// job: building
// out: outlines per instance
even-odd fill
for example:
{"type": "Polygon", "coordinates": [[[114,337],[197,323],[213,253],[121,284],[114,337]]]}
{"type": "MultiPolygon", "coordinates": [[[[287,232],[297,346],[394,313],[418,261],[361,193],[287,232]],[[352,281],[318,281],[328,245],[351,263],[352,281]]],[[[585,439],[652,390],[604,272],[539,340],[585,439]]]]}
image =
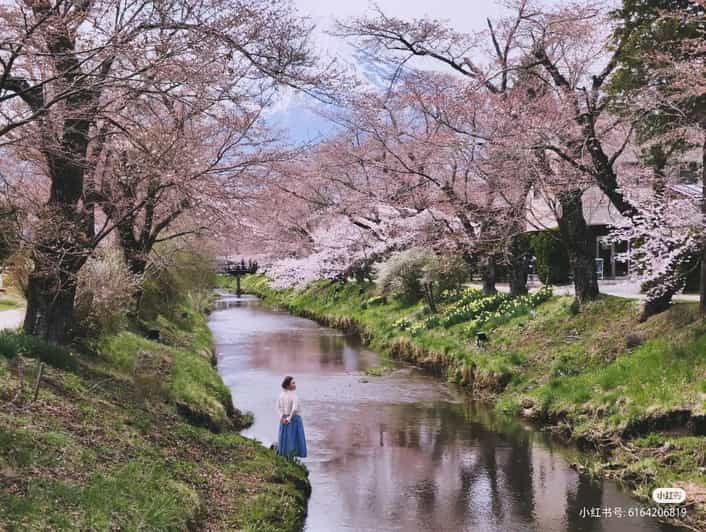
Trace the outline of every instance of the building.
{"type": "MultiPolygon", "coordinates": [[[[632,243],[628,241],[618,242],[611,241],[608,236],[612,229],[626,226],[631,222],[622,216],[599,187],[594,185],[587,188],[584,192],[582,198],[583,213],[587,223],[596,238],[596,266],[599,279],[622,279],[630,277],[632,243]]],[[[560,206],[554,198],[537,190],[532,190],[529,195],[526,207],[526,232],[542,231],[559,228],[557,220],[560,214],[560,206]]],[[[683,202],[696,203],[701,201],[702,187],[700,182],[683,182],[667,186],[667,193],[676,206],[683,202]]],[[[640,199],[647,199],[654,193],[650,187],[638,187],[632,190],[640,199]]],[[[701,220],[685,218],[684,223],[688,225],[697,225],[701,220]]]]}

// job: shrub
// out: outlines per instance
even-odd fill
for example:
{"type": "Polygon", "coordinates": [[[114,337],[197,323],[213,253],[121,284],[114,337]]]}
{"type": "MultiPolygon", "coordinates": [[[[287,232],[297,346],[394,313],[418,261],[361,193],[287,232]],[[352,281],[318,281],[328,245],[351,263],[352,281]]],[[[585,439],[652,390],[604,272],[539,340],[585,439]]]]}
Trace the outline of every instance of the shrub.
{"type": "Polygon", "coordinates": [[[533,234],[530,238],[530,244],[533,252],[536,258],[537,273],[541,281],[546,284],[564,284],[569,281],[570,267],[568,254],[564,246],[561,241],[557,230],[547,230],[533,234]]]}
{"type": "Polygon", "coordinates": [[[87,336],[99,336],[105,334],[114,334],[126,326],[126,316],[134,303],[134,296],[140,285],[140,278],[129,271],[126,265],[121,252],[114,248],[107,248],[88,260],[79,273],[74,314],[80,334],[87,336]]]}
{"type": "Polygon", "coordinates": [[[423,295],[427,297],[430,307],[434,305],[435,300],[440,293],[458,290],[462,284],[468,277],[468,272],[464,262],[457,258],[445,256],[439,256],[421,248],[410,248],[412,249],[394,253],[385,261],[374,266],[376,286],[384,294],[391,295],[406,303],[413,303],[419,300],[423,295]]]}
{"type": "Polygon", "coordinates": [[[398,298],[407,303],[417,302],[422,296],[422,278],[424,274],[424,269],[431,259],[431,255],[426,251],[420,248],[413,248],[408,250],[394,253],[385,261],[374,266],[375,282],[377,287],[381,293],[391,295],[398,298]]]}
{"type": "Polygon", "coordinates": [[[21,334],[14,331],[4,330],[0,332],[0,356],[10,359],[14,358],[19,355],[38,359],[53,367],[66,370],[75,370],[78,365],[77,360],[73,354],[64,348],[38,337],[21,334]]]}
{"type": "Polygon", "coordinates": [[[173,321],[179,321],[179,316],[185,303],[189,301],[195,311],[203,311],[208,302],[211,291],[218,283],[217,276],[209,259],[190,252],[178,251],[161,255],[161,262],[152,262],[145,276],[138,308],[139,317],[145,321],[151,321],[156,319],[159,314],[173,321]]]}
{"type": "Polygon", "coordinates": [[[464,283],[470,279],[470,272],[467,264],[461,259],[455,256],[439,255],[434,255],[424,268],[424,272],[426,279],[434,285],[436,297],[445,292],[450,293],[458,292],[464,283]]]}

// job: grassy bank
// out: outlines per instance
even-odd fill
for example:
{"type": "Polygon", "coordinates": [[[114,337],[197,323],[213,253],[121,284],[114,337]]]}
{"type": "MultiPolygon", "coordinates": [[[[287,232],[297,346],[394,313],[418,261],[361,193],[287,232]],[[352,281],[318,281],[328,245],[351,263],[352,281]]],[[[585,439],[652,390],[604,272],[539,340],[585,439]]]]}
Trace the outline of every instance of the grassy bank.
{"type": "Polygon", "coordinates": [[[303,520],[309,488],[305,470],[235,432],[246,420],[233,406],[230,393],[212,364],[211,337],[204,315],[185,303],[168,318],[161,315],[70,351],[16,333],[0,332],[0,530],[183,530],[187,529],[277,531],[295,530],[303,520]],[[149,340],[142,334],[146,329],[159,330],[160,341],[149,340]],[[40,362],[44,364],[35,400],[34,396],[40,362]]]}
{"type": "Polygon", "coordinates": [[[375,350],[422,367],[444,379],[461,384],[477,396],[493,400],[499,410],[520,415],[571,440],[599,451],[600,458],[589,466],[596,471],[621,480],[631,486],[637,495],[646,499],[654,486],[683,486],[689,494],[690,524],[704,527],[706,483],[706,323],[699,318],[695,305],[681,303],[643,323],[638,322],[639,310],[635,301],[608,296],[583,307],[579,314],[572,310],[570,297],[537,297],[511,301],[502,295],[490,300],[472,289],[444,295],[436,315],[429,314],[422,303],[407,305],[378,296],[371,284],[319,282],[302,291],[271,289],[263,276],[250,276],[242,281],[243,288],[293,312],[339,328],[358,332],[375,350]]]}
{"type": "Polygon", "coordinates": [[[20,306],[17,302],[11,299],[5,298],[0,298],[0,311],[9,310],[17,308],[21,307],[20,306]]]}
{"type": "Polygon", "coordinates": [[[0,290],[0,311],[16,309],[24,306],[24,301],[17,288],[13,286],[5,287],[0,290]]]}

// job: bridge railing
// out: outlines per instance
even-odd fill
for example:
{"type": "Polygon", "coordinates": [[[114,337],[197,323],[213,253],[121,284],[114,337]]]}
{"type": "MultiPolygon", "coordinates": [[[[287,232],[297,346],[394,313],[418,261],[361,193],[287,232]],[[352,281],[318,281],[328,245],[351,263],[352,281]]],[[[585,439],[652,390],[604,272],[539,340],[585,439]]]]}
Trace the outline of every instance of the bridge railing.
{"type": "Polygon", "coordinates": [[[230,261],[223,264],[220,269],[221,272],[226,274],[238,276],[248,274],[253,274],[257,272],[259,267],[258,263],[250,259],[247,263],[244,259],[239,262],[234,261],[230,261]]]}
{"type": "Polygon", "coordinates": [[[242,258],[240,262],[230,261],[224,263],[221,269],[221,273],[222,273],[236,277],[236,292],[237,296],[241,295],[240,277],[243,275],[256,273],[258,269],[258,262],[251,260],[247,262],[242,258]]]}

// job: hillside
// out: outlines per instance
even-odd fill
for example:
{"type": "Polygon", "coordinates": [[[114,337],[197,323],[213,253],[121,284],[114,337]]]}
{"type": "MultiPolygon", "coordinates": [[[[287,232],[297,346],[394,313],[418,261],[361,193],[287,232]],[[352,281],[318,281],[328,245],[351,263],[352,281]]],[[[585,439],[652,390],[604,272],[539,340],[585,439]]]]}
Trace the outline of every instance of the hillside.
{"type": "Polygon", "coordinates": [[[177,323],[160,318],[162,342],[148,340],[136,330],[127,330],[70,351],[11,331],[0,334],[0,529],[15,530],[137,530],[183,530],[187,529],[279,531],[293,530],[302,522],[310,489],[304,468],[276,457],[275,453],[235,432],[247,419],[232,406],[230,392],[212,365],[211,340],[204,315],[185,310],[177,323]],[[44,361],[40,383],[34,400],[39,363],[44,361]]]}

